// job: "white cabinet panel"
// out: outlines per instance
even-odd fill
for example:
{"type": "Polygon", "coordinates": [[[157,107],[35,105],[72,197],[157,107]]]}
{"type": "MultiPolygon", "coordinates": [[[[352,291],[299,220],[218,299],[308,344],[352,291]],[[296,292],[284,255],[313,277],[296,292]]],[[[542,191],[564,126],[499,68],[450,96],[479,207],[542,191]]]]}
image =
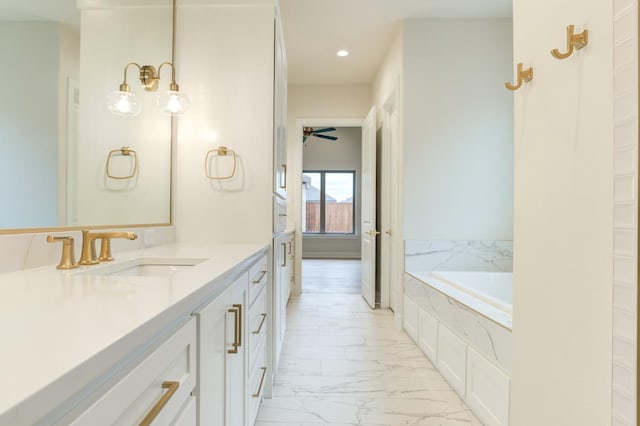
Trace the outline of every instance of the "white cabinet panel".
{"type": "Polygon", "coordinates": [[[195,395],[188,398],[187,403],[180,414],[178,416],[172,426],[192,426],[197,424],[197,405],[195,395]]]}
{"type": "Polygon", "coordinates": [[[246,272],[224,292],[205,307],[194,314],[198,317],[198,339],[199,411],[199,424],[215,426],[244,426],[245,412],[244,398],[245,392],[246,357],[245,350],[247,346],[246,329],[248,275],[246,272]]]}
{"type": "Polygon", "coordinates": [[[418,338],[418,306],[412,299],[405,295],[404,298],[404,318],[403,322],[404,328],[407,333],[413,340],[417,342],[418,338]]]}
{"type": "Polygon", "coordinates": [[[155,406],[162,408],[155,418],[156,424],[171,424],[180,413],[196,384],[196,321],[191,320],[176,332],[126,376],[109,390],[96,402],[73,422],[73,426],[124,425],[139,424],[155,406]],[[159,402],[165,395],[170,397],[164,406],[159,402]]]}
{"type": "Polygon", "coordinates": [[[437,362],[437,366],[442,375],[459,394],[464,398],[466,388],[465,384],[466,378],[466,345],[464,341],[459,338],[440,322],[438,331],[437,362]]]}
{"type": "Polygon", "coordinates": [[[265,254],[254,266],[252,266],[249,271],[249,298],[248,302],[251,306],[257,296],[266,285],[268,278],[268,259],[265,254]]]}
{"type": "Polygon", "coordinates": [[[431,315],[422,308],[418,308],[419,315],[418,334],[418,345],[431,361],[435,365],[437,361],[438,326],[438,320],[431,315]]]}
{"type": "Polygon", "coordinates": [[[477,416],[488,426],[503,426],[508,425],[509,413],[509,402],[510,380],[509,376],[504,373],[476,351],[469,347],[468,349],[467,368],[467,377],[466,398],[467,402],[477,416]]]}

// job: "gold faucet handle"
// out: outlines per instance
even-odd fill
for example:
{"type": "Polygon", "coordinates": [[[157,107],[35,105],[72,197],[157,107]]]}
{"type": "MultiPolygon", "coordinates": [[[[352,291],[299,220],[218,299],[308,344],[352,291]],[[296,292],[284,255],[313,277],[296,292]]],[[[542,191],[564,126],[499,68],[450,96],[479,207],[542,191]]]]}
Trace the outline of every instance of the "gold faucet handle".
{"type": "Polygon", "coordinates": [[[106,261],[110,261],[114,260],[113,255],[112,257],[111,249],[110,245],[111,239],[110,237],[105,237],[101,238],[101,243],[100,254],[98,258],[98,260],[102,262],[106,261]]]}
{"type": "Polygon", "coordinates": [[[79,267],[75,260],[74,247],[74,238],[67,236],[55,237],[51,235],[47,235],[47,242],[51,243],[58,242],[62,242],[62,253],[60,262],[56,269],[73,269],[79,267]]]}
{"type": "Polygon", "coordinates": [[[101,241],[101,245],[100,254],[98,258],[100,262],[110,261],[114,260],[111,251],[111,238],[125,238],[131,240],[137,239],[137,234],[130,232],[119,233],[110,233],[104,234],[100,236],[101,241]]]}

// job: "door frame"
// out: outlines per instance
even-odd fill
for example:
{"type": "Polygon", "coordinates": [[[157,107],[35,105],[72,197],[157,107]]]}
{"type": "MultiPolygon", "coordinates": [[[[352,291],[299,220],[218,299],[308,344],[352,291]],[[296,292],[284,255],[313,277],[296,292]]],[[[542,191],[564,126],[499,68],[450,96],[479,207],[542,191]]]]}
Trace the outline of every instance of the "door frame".
{"type": "Polygon", "coordinates": [[[288,216],[294,218],[294,224],[296,231],[295,236],[294,253],[295,251],[294,274],[295,280],[292,295],[300,296],[302,289],[302,235],[301,231],[302,227],[302,212],[301,199],[302,181],[297,178],[302,176],[303,166],[303,144],[301,139],[303,134],[303,127],[357,127],[362,128],[364,122],[364,118],[300,118],[296,119],[295,130],[295,135],[300,135],[299,144],[297,141],[293,146],[288,146],[288,150],[292,153],[288,160],[291,180],[287,182],[287,187],[292,189],[288,194],[287,212],[288,216]]]}

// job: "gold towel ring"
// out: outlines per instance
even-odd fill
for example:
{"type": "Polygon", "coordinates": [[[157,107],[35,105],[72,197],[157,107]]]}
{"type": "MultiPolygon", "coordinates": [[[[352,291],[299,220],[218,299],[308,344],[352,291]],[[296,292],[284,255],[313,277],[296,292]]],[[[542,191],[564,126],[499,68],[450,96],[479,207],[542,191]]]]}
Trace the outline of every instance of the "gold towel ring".
{"type": "Polygon", "coordinates": [[[235,176],[237,164],[237,157],[235,151],[231,150],[224,146],[220,146],[207,152],[204,165],[205,170],[205,174],[208,179],[215,180],[222,180],[229,179],[235,176]],[[226,176],[212,176],[210,173],[209,162],[209,158],[211,154],[215,154],[218,156],[226,156],[230,154],[233,156],[233,161],[232,170],[230,174],[226,176]]]}
{"type": "Polygon", "coordinates": [[[121,148],[113,150],[109,152],[107,161],[106,170],[107,177],[114,179],[123,180],[132,178],[136,175],[138,162],[137,157],[136,151],[129,147],[125,146],[121,148]],[[123,156],[133,156],[134,163],[133,168],[130,175],[124,176],[117,176],[112,174],[110,170],[110,164],[112,158],[118,155],[123,156]]]}

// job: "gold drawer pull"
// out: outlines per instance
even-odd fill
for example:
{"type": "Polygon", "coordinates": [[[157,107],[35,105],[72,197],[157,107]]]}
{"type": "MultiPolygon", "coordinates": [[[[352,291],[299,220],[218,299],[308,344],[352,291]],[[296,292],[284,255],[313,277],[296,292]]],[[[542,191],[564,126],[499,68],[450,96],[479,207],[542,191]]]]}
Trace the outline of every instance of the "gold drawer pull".
{"type": "Polygon", "coordinates": [[[140,426],[149,426],[158,415],[167,403],[172,397],[179,388],[180,383],[176,381],[166,381],[162,383],[162,389],[168,389],[168,391],[162,395],[162,396],[140,423],[140,426]]]}
{"type": "Polygon", "coordinates": [[[260,396],[263,385],[264,380],[266,375],[267,369],[266,367],[262,367],[261,370],[262,370],[262,374],[258,389],[256,393],[252,395],[252,397],[257,398],[260,396]]]}
{"type": "Polygon", "coordinates": [[[262,319],[256,331],[253,331],[253,334],[259,334],[265,322],[267,315],[266,313],[262,313],[262,319]]]}
{"type": "Polygon", "coordinates": [[[259,284],[262,280],[266,274],[267,272],[266,270],[262,270],[260,275],[257,279],[252,281],[254,285],[255,284],[259,284]]]}
{"type": "Polygon", "coordinates": [[[234,304],[233,307],[228,309],[228,313],[233,313],[235,318],[234,329],[234,336],[233,349],[228,349],[227,353],[234,354],[238,353],[238,349],[241,345],[242,335],[242,305],[238,304],[234,304]]]}

